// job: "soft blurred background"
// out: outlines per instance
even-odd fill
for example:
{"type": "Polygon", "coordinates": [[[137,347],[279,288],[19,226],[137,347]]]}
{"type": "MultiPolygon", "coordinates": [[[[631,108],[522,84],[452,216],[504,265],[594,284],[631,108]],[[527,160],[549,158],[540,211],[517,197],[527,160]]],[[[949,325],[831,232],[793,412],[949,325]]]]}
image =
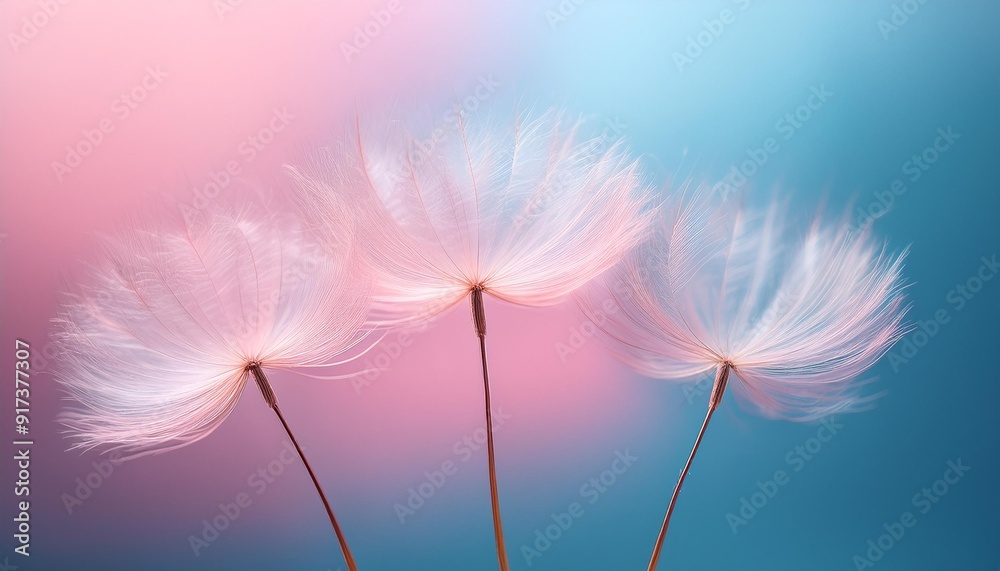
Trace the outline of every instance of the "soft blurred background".
{"type": "MultiPolygon", "coordinates": [[[[345,568],[329,524],[301,465],[279,463],[283,432],[254,390],[248,390],[234,415],[211,437],[179,451],[113,466],[97,454],[68,453],[53,418],[65,404],[47,372],[53,365],[49,322],[64,284],[74,281],[95,249],[93,238],[135,211],[203,204],[205,187],[229,165],[242,178],[275,179],[279,166],[313,143],[337,136],[357,111],[418,104],[441,110],[459,100],[466,113],[508,113],[515,107],[562,105],[641,155],[660,185],[691,178],[734,185],[747,202],[788,196],[804,230],[818,211],[867,223],[896,250],[909,246],[911,320],[924,324],[871,371],[887,394],[872,412],[836,418],[836,435],[820,444],[820,425],[774,422],[747,414],[729,397],[715,417],[675,514],[661,569],[997,569],[1000,565],[1000,388],[993,362],[1000,316],[998,268],[1000,195],[996,172],[1000,147],[1000,3],[975,1],[807,2],[746,0],[665,3],[564,0],[477,2],[382,0],[345,3],[217,0],[196,2],[5,0],[0,6],[0,229],[3,366],[2,569],[36,570],[294,569],[324,571],[345,568]],[[31,557],[14,554],[14,480],[14,339],[31,343],[31,557]],[[243,491],[253,502],[196,553],[189,541],[243,491]],[[759,493],[779,469],[789,478],[771,497],[759,493]],[[970,467],[959,480],[941,485],[950,461],[970,467]],[[916,519],[900,538],[887,535],[905,511],[916,519]],[[66,154],[89,135],[93,143],[78,162],[66,154]],[[269,467],[276,475],[264,486],[250,476],[269,467]]],[[[505,418],[496,435],[503,517],[513,569],[580,570],[644,569],[670,493],[704,413],[708,388],[643,379],[625,370],[584,334],[572,307],[530,310],[489,303],[495,399],[505,418]],[[549,527],[575,501],[584,509],[565,531],[549,527]]],[[[392,333],[371,356],[379,371],[362,382],[321,383],[288,375],[275,378],[276,392],[330,495],[362,570],[495,568],[484,449],[474,450],[482,399],[476,347],[467,308],[461,306],[429,328],[401,339],[392,333]],[[449,461],[458,467],[422,504],[409,496],[449,461]]],[[[219,193],[231,200],[246,187],[232,182],[219,193]]]]}

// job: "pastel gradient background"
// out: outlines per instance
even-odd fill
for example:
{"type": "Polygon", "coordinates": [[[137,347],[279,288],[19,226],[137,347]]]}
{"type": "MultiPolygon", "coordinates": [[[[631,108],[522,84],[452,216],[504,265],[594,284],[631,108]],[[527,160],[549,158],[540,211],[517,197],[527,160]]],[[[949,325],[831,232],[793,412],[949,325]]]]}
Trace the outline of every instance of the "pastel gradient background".
{"type": "MultiPolygon", "coordinates": [[[[818,425],[773,422],[744,413],[734,398],[723,402],[680,501],[664,554],[662,569],[848,569],[903,511],[915,512],[917,523],[874,564],[876,569],[997,569],[1000,565],[1000,391],[995,364],[1000,280],[985,281],[959,304],[956,294],[1000,248],[997,158],[1000,147],[1000,5],[996,2],[611,2],[399,0],[387,24],[372,24],[390,2],[232,2],[223,2],[72,1],[43,18],[45,2],[0,2],[0,230],[3,367],[0,559],[25,570],[294,569],[324,571],[346,567],[302,465],[293,462],[258,495],[247,478],[280,456],[283,432],[254,390],[247,391],[234,415],[212,436],[183,450],[118,465],[81,504],[68,511],[63,498],[91,475],[99,455],[69,453],[53,419],[64,404],[47,371],[54,365],[47,337],[62,284],[76,281],[95,250],[93,238],[138,210],[192,205],[213,175],[235,160],[243,177],[276,180],[278,167],[309,145],[337,135],[357,110],[417,104],[440,110],[458,99],[473,113],[510,111],[515,105],[563,105],[640,153],[659,183],[691,177],[720,182],[770,136],[780,145],[742,186],[748,201],[766,200],[777,188],[806,226],[817,209],[876,213],[875,230],[895,249],[912,246],[907,265],[914,322],[948,316],[932,336],[906,338],[916,351],[894,353],[871,371],[888,394],[872,412],[835,419],[843,427],[796,472],[785,457],[818,433],[818,425]],[[31,558],[13,554],[14,339],[28,340],[32,349],[31,558]],[[197,556],[187,541],[240,492],[249,492],[253,503],[197,556]],[[792,474],[789,482],[734,533],[727,518],[780,468],[792,474]],[[958,459],[972,468],[924,515],[910,501],[958,459]],[[105,119],[114,127],[78,167],[60,177],[51,166],[105,119]],[[915,182],[904,165],[949,128],[959,136],[915,182]],[[253,159],[240,144],[271,123],[276,109],[294,116],[253,159]],[[126,116],[115,100],[142,83],[149,66],[166,74],[126,116]],[[814,87],[832,93],[788,136],[778,121],[808,102],[814,87]],[[366,27],[375,34],[348,58],[343,49],[366,27]],[[882,208],[893,179],[906,179],[907,189],[882,208]],[[678,59],[700,35],[705,45],[686,63],[678,59]],[[477,101],[476,87],[500,85],[477,101]]],[[[496,433],[503,515],[513,568],[548,570],[643,570],[673,484],[706,408],[707,393],[638,377],[617,364],[592,339],[566,354],[582,322],[570,306],[538,311],[488,303],[495,400],[507,418],[496,433]],[[530,562],[521,552],[574,500],[585,513],[530,562]],[[580,487],[611,467],[618,450],[638,459],[591,503],[580,487]]],[[[459,307],[396,351],[394,333],[371,356],[389,365],[363,385],[276,375],[276,392],[328,491],[363,570],[495,568],[484,449],[466,454],[455,445],[482,425],[478,356],[467,307],[459,307]],[[448,460],[459,470],[402,524],[394,507],[448,460]]],[[[221,194],[245,191],[233,182],[221,194]]]]}

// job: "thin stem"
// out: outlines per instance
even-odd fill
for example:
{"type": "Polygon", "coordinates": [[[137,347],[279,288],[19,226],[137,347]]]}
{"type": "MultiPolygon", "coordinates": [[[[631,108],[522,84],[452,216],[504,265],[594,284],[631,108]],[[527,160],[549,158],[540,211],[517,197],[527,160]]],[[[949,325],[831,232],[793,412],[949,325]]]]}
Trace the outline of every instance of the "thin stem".
{"type": "Polygon", "coordinates": [[[254,377],[268,406],[273,409],[289,437],[304,465],[323,503],[338,540],[347,564],[350,571],[358,571],[357,565],[349,548],[342,530],[338,523],[331,506],[312,468],[286,420],[278,407],[277,399],[269,382],[259,364],[253,363],[248,368],[254,377]]]}
{"type": "Polygon", "coordinates": [[[485,398],[488,464],[493,522],[499,567],[501,571],[509,571],[509,566],[503,533],[496,473],[491,398],[491,394],[489,382],[489,372],[485,340],[486,334],[486,325],[482,286],[475,286],[471,292],[473,319],[479,341],[482,364],[485,398]]]}
{"type": "Polygon", "coordinates": [[[719,367],[709,402],[708,410],[691,451],[674,489],[648,566],[647,571],[655,571],[658,563],[669,525],[680,491],[687,476],[713,413],[720,403],[726,387],[731,367],[730,363],[726,362],[719,367]]]}

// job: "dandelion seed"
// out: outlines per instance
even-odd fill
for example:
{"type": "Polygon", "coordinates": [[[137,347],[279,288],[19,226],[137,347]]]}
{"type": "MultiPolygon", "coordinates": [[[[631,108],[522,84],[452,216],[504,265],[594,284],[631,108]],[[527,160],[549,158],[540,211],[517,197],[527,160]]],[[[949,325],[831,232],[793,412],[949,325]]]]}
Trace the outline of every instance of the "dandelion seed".
{"type": "Polygon", "coordinates": [[[868,408],[872,397],[861,396],[856,378],[884,355],[905,332],[902,269],[903,255],[890,255],[866,233],[852,234],[845,224],[834,226],[817,221],[798,244],[776,206],[757,216],[715,202],[712,193],[702,187],[664,211],[653,237],[579,298],[588,311],[610,296],[620,309],[600,326],[601,335],[623,361],[645,376],[666,379],[687,379],[714,369],[716,374],[705,419],[675,488],[648,569],[656,567],[676,500],[709,422],[728,385],[733,384],[744,399],[766,417],[800,420],[817,419],[832,413],[868,408]]]}
{"type": "Polygon", "coordinates": [[[641,179],[637,163],[628,158],[619,142],[606,147],[601,139],[583,139],[579,134],[579,124],[569,124],[555,111],[534,120],[517,119],[508,127],[489,122],[469,127],[459,111],[457,135],[438,141],[429,154],[421,151],[415,137],[399,129],[370,141],[363,137],[359,120],[353,140],[338,149],[324,149],[307,165],[288,168],[298,184],[306,211],[320,227],[330,227],[325,218],[350,204],[360,207],[358,242],[362,244],[378,277],[374,313],[384,324],[430,319],[468,297],[482,360],[491,500],[499,567],[508,570],[496,478],[486,338],[485,294],[525,307],[556,304],[608,268],[646,237],[652,217],[652,193],[641,179]]]}
{"type": "MultiPolygon", "coordinates": [[[[349,256],[332,257],[295,228],[294,220],[250,208],[238,211],[217,207],[185,225],[135,222],[104,243],[103,256],[93,269],[93,281],[68,297],[57,320],[61,362],[57,378],[80,407],[63,414],[62,421],[76,441],[72,448],[91,449],[97,447],[120,450],[130,457],[159,453],[190,444],[209,435],[229,416],[248,382],[255,382],[296,448],[322,500],[350,569],[357,569],[332,508],[281,411],[265,370],[325,366],[363,341],[362,327],[370,306],[370,276],[363,266],[349,256]]],[[[341,224],[341,232],[351,232],[350,225],[341,224]]]]}

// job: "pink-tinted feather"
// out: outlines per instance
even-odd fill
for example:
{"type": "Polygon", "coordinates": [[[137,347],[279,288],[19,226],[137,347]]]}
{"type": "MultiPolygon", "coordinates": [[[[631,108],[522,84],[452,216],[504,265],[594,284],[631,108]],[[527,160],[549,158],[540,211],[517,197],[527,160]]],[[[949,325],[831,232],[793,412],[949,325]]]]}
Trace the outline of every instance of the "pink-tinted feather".
{"type": "MultiPolygon", "coordinates": [[[[248,380],[247,363],[257,362],[266,367],[305,367],[325,365],[361,340],[361,329],[370,306],[370,276],[362,265],[343,251],[338,257],[323,250],[296,226],[295,220],[249,208],[238,211],[220,207],[211,209],[189,224],[133,223],[105,242],[101,258],[94,266],[92,281],[69,296],[57,320],[60,357],[58,379],[80,407],[65,414],[62,420],[76,440],[74,448],[113,447],[131,455],[165,451],[206,437],[230,414],[248,380]]],[[[342,232],[349,233],[352,226],[341,219],[342,232]]]]}
{"type": "Polygon", "coordinates": [[[555,304],[614,264],[647,236],[652,218],[652,192],[642,180],[636,163],[628,158],[619,143],[604,149],[601,139],[580,139],[578,123],[567,123],[558,112],[550,112],[535,120],[518,119],[507,124],[488,121],[473,125],[459,114],[457,132],[436,142],[430,150],[397,122],[372,137],[359,124],[353,136],[340,147],[323,149],[303,166],[288,167],[308,213],[318,227],[324,226],[324,211],[346,202],[360,208],[358,241],[366,246],[371,265],[378,271],[377,312],[386,321],[427,318],[464,299],[474,285],[483,284],[489,294],[513,303],[534,306],[555,304]]]}
{"type": "Polygon", "coordinates": [[[623,360],[645,376],[684,380],[730,361],[741,393],[766,416],[811,420],[834,411],[864,408],[869,399],[859,396],[857,377],[874,364],[905,333],[902,267],[904,255],[890,255],[866,233],[851,233],[845,225],[834,226],[817,221],[803,238],[797,239],[788,227],[782,207],[774,206],[762,213],[746,213],[740,208],[720,203],[710,190],[703,188],[688,191],[664,211],[653,239],[636,250],[580,299],[589,312],[610,296],[620,309],[612,313],[600,329],[623,360]]]}

